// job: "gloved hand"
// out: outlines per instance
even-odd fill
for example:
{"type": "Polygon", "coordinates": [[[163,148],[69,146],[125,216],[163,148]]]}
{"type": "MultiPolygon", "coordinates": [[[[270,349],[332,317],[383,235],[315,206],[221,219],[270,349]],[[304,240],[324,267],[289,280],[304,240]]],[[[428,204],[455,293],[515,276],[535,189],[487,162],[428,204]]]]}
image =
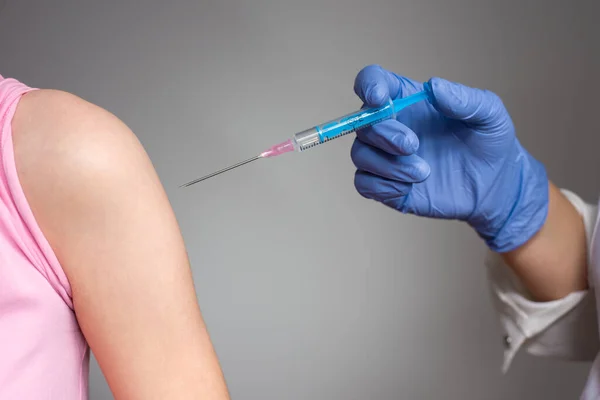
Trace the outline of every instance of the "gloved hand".
{"type": "MultiPolygon", "coordinates": [[[[530,155],[517,140],[513,123],[500,98],[491,92],[467,87],[438,78],[432,78],[426,86],[431,100],[417,103],[399,112],[396,119],[384,121],[358,132],[350,154],[358,170],[355,176],[355,185],[359,193],[402,212],[426,217],[463,220],[473,227],[492,250],[499,252],[512,250],[528,241],[543,225],[547,216],[549,184],[544,166],[530,155]]],[[[356,78],[354,89],[366,106],[380,106],[393,99],[423,90],[422,84],[390,72],[373,64],[363,69],[356,78]]]]}

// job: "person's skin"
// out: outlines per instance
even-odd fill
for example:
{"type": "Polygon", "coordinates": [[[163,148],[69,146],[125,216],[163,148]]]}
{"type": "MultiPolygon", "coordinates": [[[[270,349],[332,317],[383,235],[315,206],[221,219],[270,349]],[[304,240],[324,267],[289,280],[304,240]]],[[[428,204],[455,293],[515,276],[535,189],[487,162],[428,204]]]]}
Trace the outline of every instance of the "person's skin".
{"type": "Polygon", "coordinates": [[[549,301],[561,299],[571,293],[587,289],[587,244],[585,228],[583,220],[569,200],[551,182],[550,187],[548,218],[540,231],[522,246],[513,251],[502,254],[504,260],[521,280],[536,301],[549,301]]]}
{"type": "MultiPolygon", "coordinates": [[[[76,314],[84,334],[96,356],[116,399],[228,399],[227,388],[198,306],[188,261],[182,238],[170,205],[148,157],[133,133],[113,115],[72,95],[57,91],[43,90],[27,94],[21,101],[13,123],[15,154],[19,178],[39,225],[55,251],[71,283],[76,314]]],[[[575,291],[586,289],[587,254],[585,231],[582,218],[568,200],[551,183],[549,212],[545,226],[523,246],[502,256],[520,278],[536,300],[545,301],[559,299],[575,291]]]]}
{"type": "Polygon", "coordinates": [[[117,400],[186,399],[202,399],[221,400],[229,398],[222,372],[198,305],[186,251],[174,214],[149,158],[134,134],[112,114],[73,95],[54,90],[38,90],[22,97],[13,122],[14,147],[19,178],[36,219],[55,252],[71,284],[75,311],[82,330],[117,400]]]}

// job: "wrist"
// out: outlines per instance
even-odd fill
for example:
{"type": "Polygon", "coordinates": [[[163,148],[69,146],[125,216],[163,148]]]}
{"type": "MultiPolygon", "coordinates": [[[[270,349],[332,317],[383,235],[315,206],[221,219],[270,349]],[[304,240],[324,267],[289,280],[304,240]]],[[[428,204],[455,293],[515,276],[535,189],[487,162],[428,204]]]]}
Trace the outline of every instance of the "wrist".
{"type": "Polygon", "coordinates": [[[587,289],[587,261],[588,257],[586,225],[583,216],[563,193],[553,184],[549,182],[549,206],[547,218],[540,230],[522,245],[501,255],[504,261],[516,274],[536,301],[549,301],[561,299],[571,293],[587,289]]]}
{"type": "Polygon", "coordinates": [[[516,142],[518,149],[502,168],[502,174],[494,184],[496,190],[488,196],[488,202],[493,202],[494,209],[490,207],[481,207],[488,212],[481,213],[476,230],[492,251],[503,253],[511,251],[521,246],[531,239],[543,226],[548,215],[549,199],[549,182],[544,165],[534,158],[516,142]]]}

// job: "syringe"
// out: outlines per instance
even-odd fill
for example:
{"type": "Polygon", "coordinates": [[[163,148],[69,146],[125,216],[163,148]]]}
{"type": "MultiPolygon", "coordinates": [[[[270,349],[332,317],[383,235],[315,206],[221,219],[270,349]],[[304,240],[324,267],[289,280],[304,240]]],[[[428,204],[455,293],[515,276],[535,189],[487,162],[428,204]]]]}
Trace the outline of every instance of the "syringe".
{"type": "Polygon", "coordinates": [[[187,187],[222,173],[262,158],[268,158],[294,151],[301,152],[321,144],[375,124],[384,120],[394,118],[399,111],[411,105],[423,100],[429,100],[429,94],[430,92],[427,81],[424,85],[424,90],[406,97],[393,100],[390,99],[389,103],[380,107],[361,109],[341,117],[295,134],[289,139],[281,143],[271,147],[254,157],[182,185],[182,187],[187,187]]]}

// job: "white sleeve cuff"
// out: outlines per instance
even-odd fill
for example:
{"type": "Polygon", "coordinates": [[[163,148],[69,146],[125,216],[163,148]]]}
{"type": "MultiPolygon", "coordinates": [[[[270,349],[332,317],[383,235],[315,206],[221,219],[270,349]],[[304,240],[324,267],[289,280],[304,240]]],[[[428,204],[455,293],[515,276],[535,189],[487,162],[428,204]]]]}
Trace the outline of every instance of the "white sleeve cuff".
{"type": "MultiPolygon", "coordinates": [[[[506,372],[518,351],[523,347],[529,354],[573,360],[593,360],[599,348],[595,300],[591,289],[572,293],[562,299],[548,302],[537,302],[533,300],[518,278],[504,262],[499,254],[489,252],[486,261],[493,302],[504,334],[504,361],[502,371],[506,372]]],[[[587,240],[590,244],[598,213],[597,206],[588,205],[570,191],[562,190],[564,194],[583,217],[586,230],[587,240]]]]}

